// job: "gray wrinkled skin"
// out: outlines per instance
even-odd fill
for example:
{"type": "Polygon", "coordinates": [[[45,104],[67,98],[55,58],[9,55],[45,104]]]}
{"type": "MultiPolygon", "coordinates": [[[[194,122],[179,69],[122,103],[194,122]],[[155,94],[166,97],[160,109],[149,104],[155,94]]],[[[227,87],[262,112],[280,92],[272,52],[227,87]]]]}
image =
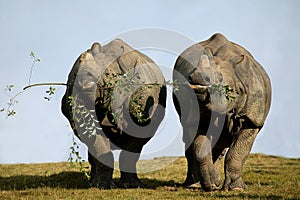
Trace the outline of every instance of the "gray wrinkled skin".
{"type": "Polygon", "coordinates": [[[212,191],[217,189],[223,182],[219,173],[220,160],[226,153],[225,160],[225,180],[223,186],[223,190],[244,190],[246,186],[242,179],[242,171],[244,163],[249,154],[256,136],[263,126],[270,108],[271,98],[271,86],[269,78],[267,74],[260,64],[256,61],[250,53],[242,47],[234,43],[229,41],[222,34],[215,34],[209,39],[194,45],[186,49],[178,58],[175,65],[173,75],[173,79],[185,84],[179,86],[179,90],[173,92],[173,99],[176,109],[179,114],[183,130],[183,140],[186,146],[186,150],[185,154],[188,162],[188,172],[184,185],[190,185],[200,181],[202,188],[206,191],[212,191]],[[234,90],[235,99],[228,100],[225,94],[220,95],[210,92],[209,87],[214,84],[226,86],[227,85],[234,90]],[[195,100],[186,100],[185,96],[191,95],[191,91],[194,92],[195,100]],[[190,120],[199,117],[198,123],[190,120]]]}
{"type": "Polygon", "coordinates": [[[145,55],[133,49],[121,40],[117,39],[102,47],[99,43],[94,43],[90,49],[80,55],[73,67],[68,78],[68,86],[65,94],[62,100],[62,112],[69,121],[74,132],[88,147],[89,154],[88,158],[91,165],[91,182],[92,186],[102,188],[110,188],[115,186],[112,180],[114,165],[113,155],[111,150],[116,149],[122,149],[119,160],[121,173],[121,177],[118,186],[126,188],[137,187],[144,187],[136,175],[136,165],[143,147],[151,138],[155,133],[165,114],[166,98],[166,89],[164,85],[164,78],[158,66],[149,58],[145,55]],[[76,106],[70,104],[70,97],[76,101],[76,106]],[[149,87],[144,84],[155,83],[149,87]]]}

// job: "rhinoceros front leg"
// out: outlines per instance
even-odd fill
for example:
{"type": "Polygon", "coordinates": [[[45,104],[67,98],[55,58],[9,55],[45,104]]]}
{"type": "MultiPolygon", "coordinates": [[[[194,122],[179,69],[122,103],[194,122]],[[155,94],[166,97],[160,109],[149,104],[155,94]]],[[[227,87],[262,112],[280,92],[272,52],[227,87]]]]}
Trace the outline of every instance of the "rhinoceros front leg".
{"type": "Polygon", "coordinates": [[[184,181],[183,186],[189,186],[193,184],[197,183],[200,181],[199,172],[199,165],[195,157],[194,149],[194,145],[193,143],[190,145],[191,144],[186,144],[186,146],[188,145],[188,147],[186,147],[185,155],[188,164],[187,175],[185,182],[184,181]]]}
{"type": "Polygon", "coordinates": [[[195,139],[197,132],[197,127],[199,126],[194,123],[189,123],[182,122],[183,130],[183,141],[185,144],[185,156],[187,160],[188,167],[187,172],[187,176],[185,181],[182,186],[189,186],[199,182],[200,178],[199,171],[200,173],[199,164],[196,158],[195,151],[195,139]]]}
{"type": "Polygon", "coordinates": [[[89,152],[88,157],[89,162],[91,166],[91,169],[90,174],[91,178],[90,182],[93,187],[96,187],[102,189],[107,189],[114,188],[115,184],[113,182],[112,178],[114,166],[114,160],[113,155],[110,149],[109,141],[103,133],[94,136],[90,136],[82,135],[81,138],[82,140],[88,147],[89,152]]]}
{"type": "Polygon", "coordinates": [[[215,167],[219,165],[216,162],[216,166],[214,165],[213,160],[211,142],[205,135],[200,135],[198,136],[197,136],[194,142],[194,148],[196,159],[199,164],[199,170],[200,183],[203,190],[208,191],[212,191],[217,190],[219,185],[221,184],[222,180],[218,169],[215,167]]]}
{"type": "MultiPolygon", "coordinates": [[[[97,187],[101,189],[109,189],[115,187],[115,186],[112,180],[112,176],[114,167],[114,160],[113,155],[110,148],[110,142],[101,129],[97,129],[97,134],[92,135],[87,133],[83,134],[80,134],[81,141],[87,145],[89,154],[88,153],[88,158],[91,168],[90,174],[91,178],[90,182],[93,187],[97,187]]],[[[84,127],[79,125],[77,130],[78,130],[82,133],[81,127],[84,127]]]]}
{"type": "Polygon", "coordinates": [[[241,176],[244,163],[250,152],[254,141],[259,131],[259,129],[244,129],[246,130],[241,130],[239,134],[235,140],[234,140],[229,149],[226,155],[225,160],[225,181],[222,189],[226,191],[227,190],[241,190],[246,189],[246,185],[243,181],[241,176]]]}

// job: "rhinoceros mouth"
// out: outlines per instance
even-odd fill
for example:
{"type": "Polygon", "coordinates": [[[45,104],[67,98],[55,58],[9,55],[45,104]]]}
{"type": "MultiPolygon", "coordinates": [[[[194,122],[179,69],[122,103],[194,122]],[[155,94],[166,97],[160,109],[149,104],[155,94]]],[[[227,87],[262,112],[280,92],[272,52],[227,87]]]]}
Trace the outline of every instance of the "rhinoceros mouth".
{"type": "Polygon", "coordinates": [[[205,102],[208,103],[209,101],[209,86],[202,85],[198,84],[189,84],[189,87],[194,91],[197,98],[200,102],[202,102],[201,104],[205,102]]]}
{"type": "Polygon", "coordinates": [[[207,93],[208,91],[209,86],[202,85],[198,84],[189,84],[190,88],[194,90],[196,94],[200,94],[207,93]]]}
{"type": "Polygon", "coordinates": [[[96,86],[96,83],[92,81],[91,82],[87,82],[82,85],[83,90],[84,89],[88,89],[93,87],[96,86]]]}
{"type": "Polygon", "coordinates": [[[94,86],[95,88],[97,84],[93,81],[88,81],[82,80],[84,81],[80,80],[82,81],[78,81],[77,85],[76,85],[80,90],[85,91],[87,90],[88,92],[90,89],[94,89],[94,86]]]}

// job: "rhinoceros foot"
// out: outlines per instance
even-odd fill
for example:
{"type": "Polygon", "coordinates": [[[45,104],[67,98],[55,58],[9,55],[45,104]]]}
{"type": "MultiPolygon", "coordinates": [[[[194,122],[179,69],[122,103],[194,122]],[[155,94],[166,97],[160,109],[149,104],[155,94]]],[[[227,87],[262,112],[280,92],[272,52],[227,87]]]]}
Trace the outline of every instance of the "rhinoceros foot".
{"type": "Polygon", "coordinates": [[[118,183],[118,187],[123,188],[145,188],[145,187],[141,181],[139,179],[135,173],[122,173],[120,180],[118,183]]]}
{"type": "Polygon", "coordinates": [[[222,189],[224,191],[244,191],[242,190],[247,189],[247,186],[246,185],[240,177],[239,179],[238,179],[226,184],[226,182],[224,185],[222,189]]]}
{"type": "Polygon", "coordinates": [[[90,181],[91,186],[96,188],[103,189],[112,189],[117,187],[113,181],[111,180],[104,179],[99,177],[92,177],[90,181]]]}

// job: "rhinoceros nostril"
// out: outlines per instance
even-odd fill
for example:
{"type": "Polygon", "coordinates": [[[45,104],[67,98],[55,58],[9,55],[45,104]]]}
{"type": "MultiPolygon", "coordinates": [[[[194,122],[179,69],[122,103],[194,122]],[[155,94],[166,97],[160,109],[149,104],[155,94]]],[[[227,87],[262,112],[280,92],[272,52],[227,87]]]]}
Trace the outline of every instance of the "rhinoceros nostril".
{"type": "Polygon", "coordinates": [[[220,76],[219,81],[222,82],[223,80],[223,76],[220,76]]]}
{"type": "Polygon", "coordinates": [[[188,76],[188,81],[189,83],[193,83],[192,77],[190,76],[188,76]]]}
{"type": "Polygon", "coordinates": [[[209,83],[210,83],[210,78],[209,77],[205,77],[205,81],[209,83]]]}

